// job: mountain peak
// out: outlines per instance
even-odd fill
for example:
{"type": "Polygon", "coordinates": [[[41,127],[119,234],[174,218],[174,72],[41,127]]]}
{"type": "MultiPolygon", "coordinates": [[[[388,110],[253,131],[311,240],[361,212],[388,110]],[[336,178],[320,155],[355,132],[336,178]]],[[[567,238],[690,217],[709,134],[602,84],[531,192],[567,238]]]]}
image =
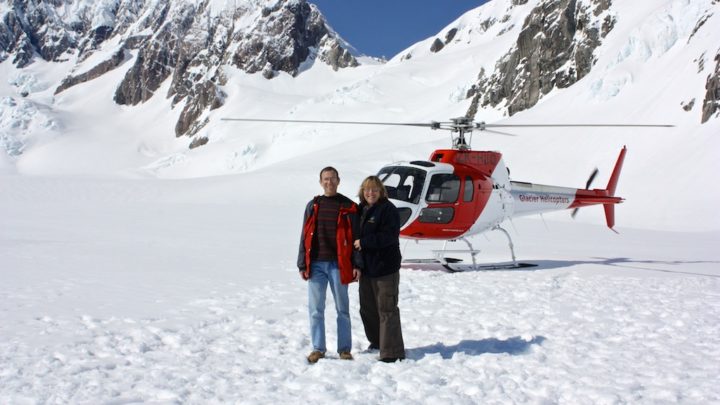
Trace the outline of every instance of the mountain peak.
{"type": "Polygon", "coordinates": [[[153,98],[163,82],[170,78],[172,83],[166,97],[171,97],[173,106],[186,100],[175,129],[176,136],[195,135],[207,122],[203,115],[223,104],[224,95],[219,86],[225,83],[222,66],[234,66],[248,73],[261,72],[268,80],[281,72],[296,76],[305,64],[321,61],[335,69],[357,66],[358,62],[345,43],[330,30],[317,8],[303,0],[250,0],[240,1],[218,0],[211,1],[189,0],[168,2],[153,0],[104,0],[97,2],[76,2],[69,0],[55,0],[51,2],[19,2],[0,10],[6,16],[0,26],[0,62],[12,57],[13,64],[20,68],[28,66],[37,58],[52,62],[76,62],[55,93],[92,80],[123,66],[131,65],[115,92],[114,101],[121,105],[136,105],[153,98]],[[99,62],[90,56],[96,54],[107,55],[99,62]]]}

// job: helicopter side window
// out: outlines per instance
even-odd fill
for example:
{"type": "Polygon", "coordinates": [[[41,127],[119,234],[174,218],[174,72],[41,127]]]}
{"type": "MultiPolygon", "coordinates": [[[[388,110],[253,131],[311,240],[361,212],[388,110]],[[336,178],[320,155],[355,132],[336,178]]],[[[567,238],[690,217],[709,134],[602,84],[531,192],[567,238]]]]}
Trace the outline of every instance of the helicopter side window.
{"type": "Polygon", "coordinates": [[[390,166],[380,170],[378,176],[385,186],[388,193],[388,198],[418,204],[426,174],[426,172],[422,170],[410,167],[398,166],[390,166]]]}
{"type": "Polygon", "coordinates": [[[464,202],[471,202],[473,199],[473,182],[471,177],[467,176],[466,175],[465,180],[463,199],[464,202]]]}
{"type": "Polygon", "coordinates": [[[427,202],[440,203],[449,203],[457,201],[460,189],[460,180],[455,174],[436,174],[432,176],[426,197],[427,202]]]}
{"type": "Polygon", "coordinates": [[[409,185],[402,185],[397,188],[397,199],[399,200],[408,201],[409,199],[410,192],[411,186],[409,185]]]}
{"type": "Polygon", "coordinates": [[[385,187],[388,194],[388,198],[397,199],[397,188],[401,179],[400,175],[393,173],[389,173],[384,177],[380,177],[385,187]]]}

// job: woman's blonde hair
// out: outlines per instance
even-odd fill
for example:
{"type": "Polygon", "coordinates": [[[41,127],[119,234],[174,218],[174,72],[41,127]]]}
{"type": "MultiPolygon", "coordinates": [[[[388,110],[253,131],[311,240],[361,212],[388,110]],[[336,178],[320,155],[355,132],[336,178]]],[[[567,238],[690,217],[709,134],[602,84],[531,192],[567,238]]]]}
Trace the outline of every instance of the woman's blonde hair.
{"type": "Polygon", "coordinates": [[[358,194],[361,204],[367,204],[367,201],[365,200],[363,191],[368,188],[376,188],[380,190],[379,200],[387,199],[388,197],[387,190],[382,182],[379,177],[372,175],[364,179],[359,189],[358,194]]]}

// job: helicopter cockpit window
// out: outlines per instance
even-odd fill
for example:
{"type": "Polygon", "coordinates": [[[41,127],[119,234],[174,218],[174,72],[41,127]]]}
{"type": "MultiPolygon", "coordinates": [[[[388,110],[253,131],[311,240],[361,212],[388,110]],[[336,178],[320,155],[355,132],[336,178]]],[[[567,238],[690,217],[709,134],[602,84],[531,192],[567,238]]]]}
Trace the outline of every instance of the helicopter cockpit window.
{"type": "Polygon", "coordinates": [[[455,174],[434,174],[431,179],[426,197],[427,202],[440,203],[449,203],[457,201],[460,189],[460,180],[455,174]]]}
{"type": "Polygon", "coordinates": [[[378,176],[385,186],[388,193],[388,198],[417,204],[419,201],[426,175],[425,171],[420,169],[403,166],[391,166],[380,169],[378,176]]]}

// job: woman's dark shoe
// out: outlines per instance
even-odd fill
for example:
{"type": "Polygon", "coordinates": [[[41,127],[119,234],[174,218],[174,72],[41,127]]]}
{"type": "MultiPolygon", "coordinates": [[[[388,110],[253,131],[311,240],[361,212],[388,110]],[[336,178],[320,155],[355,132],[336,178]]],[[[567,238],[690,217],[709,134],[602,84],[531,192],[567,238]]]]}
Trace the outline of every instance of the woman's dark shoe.
{"type": "Polygon", "coordinates": [[[367,347],[367,351],[372,351],[379,350],[379,345],[372,343],[367,347]]]}
{"type": "Polygon", "coordinates": [[[385,358],[380,358],[379,361],[387,363],[393,363],[399,361],[401,361],[405,359],[404,357],[383,357],[385,358]]]}

